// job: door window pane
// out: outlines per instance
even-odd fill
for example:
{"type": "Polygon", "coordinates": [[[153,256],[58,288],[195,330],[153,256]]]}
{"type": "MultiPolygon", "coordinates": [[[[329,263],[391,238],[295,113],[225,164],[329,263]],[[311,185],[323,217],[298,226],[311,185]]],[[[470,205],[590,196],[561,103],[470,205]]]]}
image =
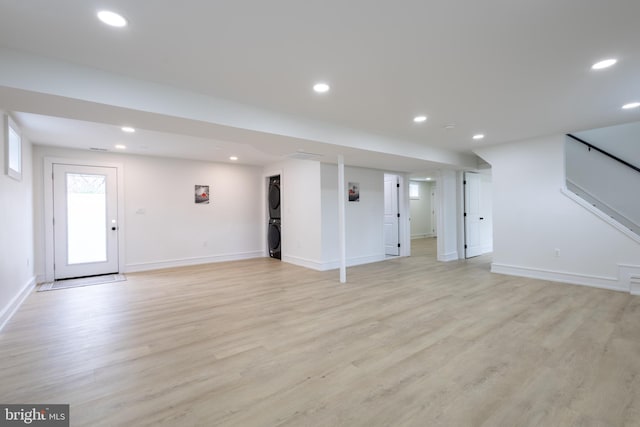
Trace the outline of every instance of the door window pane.
{"type": "Polygon", "coordinates": [[[68,264],[75,264],[107,261],[107,248],[106,244],[107,230],[106,205],[106,176],[102,175],[82,174],[69,174],[67,176],[67,230],[68,264]]]}

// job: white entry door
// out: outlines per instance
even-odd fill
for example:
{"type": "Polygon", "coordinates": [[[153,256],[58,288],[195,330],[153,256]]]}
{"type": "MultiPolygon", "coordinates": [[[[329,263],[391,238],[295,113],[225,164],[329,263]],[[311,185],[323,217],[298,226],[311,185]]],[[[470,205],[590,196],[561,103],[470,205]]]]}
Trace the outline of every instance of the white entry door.
{"type": "Polygon", "coordinates": [[[54,249],[54,279],[90,276],[118,272],[117,168],[57,164],[53,164],[54,249]]]}
{"type": "Polygon", "coordinates": [[[389,175],[385,174],[384,179],[384,228],[385,250],[385,255],[399,255],[399,215],[398,192],[398,185],[399,183],[397,175],[389,175]]]}

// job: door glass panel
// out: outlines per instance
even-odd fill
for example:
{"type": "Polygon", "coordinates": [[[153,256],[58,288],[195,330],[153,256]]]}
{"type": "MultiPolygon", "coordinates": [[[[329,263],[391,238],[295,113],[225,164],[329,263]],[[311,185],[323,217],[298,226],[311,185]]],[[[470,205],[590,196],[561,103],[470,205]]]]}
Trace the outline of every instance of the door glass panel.
{"type": "Polygon", "coordinates": [[[106,242],[107,232],[106,203],[106,176],[102,175],[67,173],[67,218],[68,264],[75,264],[107,261],[107,246],[106,242]]]}

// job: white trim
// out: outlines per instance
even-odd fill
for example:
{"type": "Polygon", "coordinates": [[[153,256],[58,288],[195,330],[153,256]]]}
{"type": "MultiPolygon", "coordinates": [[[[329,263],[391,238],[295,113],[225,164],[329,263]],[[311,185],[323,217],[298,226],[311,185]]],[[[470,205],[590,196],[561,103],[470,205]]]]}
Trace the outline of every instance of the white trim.
{"type": "Polygon", "coordinates": [[[0,332],[17,311],[34,289],[36,285],[36,278],[37,277],[33,276],[0,312],[0,332]]]}
{"type": "Polygon", "coordinates": [[[588,202],[570,191],[565,187],[560,189],[562,194],[574,201],[587,210],[592,213],[630,238],[636,242],[640,244],[640,235],[638,235],[626,227],[625,226],[597,208],[593,206],[588,202]]]}
{"type": "Polygon", "coordinates": [[[437,260],[442,262],[446,262],[453,261],[460,259],[459,257],[459,253],[456,251],[452,252],[450,252],[442,255],[438,254],[437,260]]]}
{"type": "MultiPolygon", "coordinates": [[[[350,267],[360,265],[384,261],[388,258],[383,254],[379,255],[361,256],[362,257],[351,258],[346,260],[346,266],[350,267]]],[[[339,262],[338,260],[326,262],[321,264],[321,271],[333,270],[339,268],[339,262]]],[[[392,256],[388,259],[393,259],[398,258],[398,256],[392,256]]]]}
{"type": "Polygon", "coordinates": [[[437,236],[433,233],[423,233],[421,234],[417,234],[411,235],[411,240],[417,239],[430,238],[437,236]]]}
{"type": "Polygon", "coordinates": [[[150,262],[127,264],[124,271],[128,273],[154,270],[170,268],[190,266],[204,264],[243,260],[249,259],[260,258],[264,258],[264,252],[263,250],[249,252],[218,255],[200,257],[196,257],[150,262]]]}
{"type": "Polygon", "coordinates": [[[338,157],[338,206],[337,212],[338,218],[338,232],[339,254],[339,260],[338,265],[340,270],[339,275],[340,283],[346,283],[347,279],[346,272],[347,263],[346,250],[346,215],[345,172],[344,157],[341,153],[338,157]]]}
{"type": "Polygon", "coordinates": [[[399,233],[400,231],[399,241],[401,245],[399,255],[406,257],[411,256],[411,245],[410,222],[410,210],[409,187],[410,180],[406,174],[397,173],[400,185],[398,194],[400,219],[399,224],[399,233]]]}
{"type": "Polygon", "coordinates": [[[640,265],[636,265],[618,264],[619,272],[619,278],[622,284],[627,287],[632,295],[640,295],[640,265]]]}
{"type": "Polygon", "coordinates": [[[492,263],[491,272],[501,274],[531,278],[536,279],[586,286],[611,290],[629,292],[629,287],[624,284],[619,278],[606,277],[548,270],[509,265],[497,263],[492,263]]]}
{"type": "Polygon", "coordinates": [[[125,239],[126,233],[124,197],[124,167],[122,163],[104,162],[90,160],[44,157],[43,178],[44,216],[44,236],[45,270],[44,281],[54,281],[54,249],[53,210],[53,188],[52,184],[53,164],[61,164],[87,166],[107,167],[116,168],[117,172],[117,192],[118,214],[118,266],[119,272],[125,272],[125,239]]]}
{"type": "Polygon", "coordinates": [[[299,266],[319,271],[323,271],[323,263],[318,261],[311,260],[299,257],[286,255],[282,254],[282,261],[299,266]]]}

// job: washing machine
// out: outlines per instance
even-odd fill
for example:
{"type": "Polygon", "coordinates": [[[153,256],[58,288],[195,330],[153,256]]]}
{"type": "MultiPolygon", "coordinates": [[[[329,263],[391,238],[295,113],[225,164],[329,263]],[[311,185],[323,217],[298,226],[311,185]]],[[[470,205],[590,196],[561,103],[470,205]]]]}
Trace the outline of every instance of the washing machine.
{"type": "Polygon", "coordinates": [[[269,256],[277,259],[281,259],[281,223],[280,219],[270,219],[268,226],[268,240],[269,256]]]}
{"type": "Polygon", "coordinates": [[[280,183],[280,175],[270,177],[269,184],[268,200],[269,210],[269,219],[281,219],[281,207],[280,202],[281,198],[280,183]]]}

